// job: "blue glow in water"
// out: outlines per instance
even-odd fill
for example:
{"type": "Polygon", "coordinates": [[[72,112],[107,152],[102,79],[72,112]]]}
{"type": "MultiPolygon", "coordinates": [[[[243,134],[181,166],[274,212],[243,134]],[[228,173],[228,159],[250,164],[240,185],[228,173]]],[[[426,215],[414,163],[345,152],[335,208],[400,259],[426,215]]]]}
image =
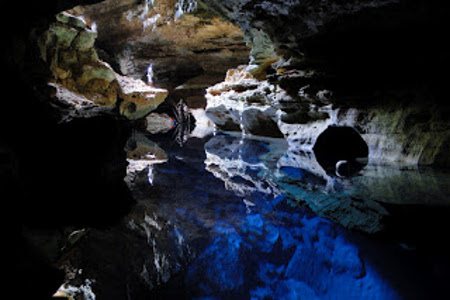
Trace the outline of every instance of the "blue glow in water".
{"type": "Polygon", "coordinates": [[[252,164],[260,162],[260,156],[269,152],[269,150],[267,144],[263,142],[259,141],[251,141],[246,143],[245,143],[241,149],[241,156],[243,161],[248,163],[252,163],[252,164]]]}
{"type": "MultiPolygon", "coordinates": [[[[184,275],[183,293],[194,299],[391,299],[402,299],[409,283],[408,274],[403,271],[387,276],[395,267],[388,266],[391,261],[395,263],[395,251],[379,243],[366,238],[314,213],[314,204],[321,208],[326,204],[331,211],[342,209],[339,205],[345,195],[330,201],[331,196],[323,191],[327,184],[320,172],[314,172],[314,163],[308,170],[264,161],[265,157],[274,158],[272,146],[265,142],[240,140],[229,137],[218,137],[208,143],[207,150],[215,160],[209,163],[210,169],[206,171],[203,164],[193,171],[193,164],[159,166],[157,170],[171,176],[172,168],[183,174],[189,191],[181,191],[184,203],[191,203],[189,209],[174,209],[179,219],[202,232],[202,246],[195,249],[196,253],[184,275]],[[373,261],[374,251],[368,251],[374,244],[390,256],[381,258],[387,261],[382,268],[373,261]],[[309,207],[301,208],[290,205],[293,199],[309,198],[309,207]],[[233,189],[239,190],[234,194],[233,189]]],[[[356,200],[354,206],[344,206],[350,209],[360,209],[356,200]]],[[[182,179],[169,178],[169,182],[182,179]]],[[[344,210],[341,215],[347,217],[344,210]]]]}
{"type": "Polygon", "coordinates": [[[304,173],[301,169],[293,167],[285,166],[284,166],[280,168],[281,171],[292,178],[299,179],[299,180],[303,179],[304,173]]]}
{"type": "MultiPolygon", "coordinates": [[[[282,204],[274,211],[260,211],[242,216],[241,222],[232,224],[224,221],[217,222],[213,230],[215,236],[208,247],[194,260],[186,275],[186,281],[200,299],[209,299],[213,297],[226,298],[230,295],[234,295],[239,299],[389,299],[399,299],[396,291],[381,279],[368,261],[361,257],[357,246],[346,239],[341,229],[331,222],[319,217],[309,217],[282,204]]],[[[255,202],[268,200],[251,198],[255,202]]]]}

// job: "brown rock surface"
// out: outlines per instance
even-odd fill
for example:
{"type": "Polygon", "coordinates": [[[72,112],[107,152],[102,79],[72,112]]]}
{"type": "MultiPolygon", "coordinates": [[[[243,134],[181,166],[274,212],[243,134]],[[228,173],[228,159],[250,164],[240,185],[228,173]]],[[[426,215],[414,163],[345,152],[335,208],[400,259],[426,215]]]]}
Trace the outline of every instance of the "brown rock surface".
{"type": "Polygon", "coordinates": [[[120,103],[120,114],[132,120],[144,117],[159,106],[164,101],[168,94],[167,90],[154,88],[144,83],[143,81],[116,74],[120,88],[119,94],[123,101],[120,103]]]}
{"type": "Polygon", "coordinates": [[[126,1],[115,1],[109,0],[97,4],[75,7],[71,13],[81,16],[90,24],[95,24],[98,30],[98,46],[106,51],[108,55],[107,61],[119,72],[123,75],[147,81],[149,68],[151,66],[151,81],[157,87],[168,89],[175,99],[186,98],[185,91],[191,99],[183,99],[194,108],[207,106],[204,94],[206,88],[223,80],[227,70],[248,62],[249,50],[244,41],[241,29],[205,7],[198,3],[195,10],[189,13],[182,14],[177,1],[171,0],[156,0],[151,3],[147,1],[143,2],[130,0],[126,1]]]}

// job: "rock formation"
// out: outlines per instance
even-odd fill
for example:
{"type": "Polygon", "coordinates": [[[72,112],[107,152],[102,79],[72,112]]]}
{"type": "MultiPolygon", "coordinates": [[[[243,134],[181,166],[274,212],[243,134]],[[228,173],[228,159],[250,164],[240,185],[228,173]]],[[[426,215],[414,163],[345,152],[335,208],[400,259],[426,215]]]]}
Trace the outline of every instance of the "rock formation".
{"type": "MultiPolygon", "coordinates": [[[[225,2],[204,0],[210,5],[240,26],[252,46],[250,65],[230,72],[242,74],[239,78],[228,76],[224,82],[208,89],[208,114],[220,129],[251,133],[249,129],[261,122],[268,124],[276,123],[279,130],[295,148],[310,150],[314,145],[318,136],[330,126],[352,127],[362,136],[369,148],[369,162],[380,164],[431,165],[448,166],[447,154],[449,141],[448,105],[442,99],[444,90],[435,83],[443,81],[437,74],[442,55],[432,53],[434,48],[440,54],[443,50],[436,34],[430,35],[418,47],[414,35],[434,30],[444,23],[442,14],[431,5],[423,4],[417,5],[416,1],[350,1],[346,4],[329,1],[314,2],[294,1],[231,1],[225,2]],[[244,121],[246,115],[255,115],[255,108],[259,111],[252,125],[244,121]]],[[[267,133],[257,130],[252,134],[273,136],[273,125],[267,125],[267,133]]]]}
{"type": "Polygon", "coordinates": [[[95,46],[95,41],[97,37],[97,32],[89,26],[83,18],[72,15],[66,12],[61,12],[56,17],[57,22],[51,24],[49,29],[45,32],[39,41],[39,46],[42,58],[49,66],[53,77],[49,84],[56,89],[56,98],[74,107],[76,111],[83,110],[94,111],[98,108],[115,108],[118,104],[120,114],[132,120],[143,117],[156,108],[167,96],[167,91],[150,87],[140,80],[125,77],[118,74],[106,63],[99,59],[95,46]]]}
{"type": "Polygon", "coordinates": [[[104,57],[119,72],[123,75],[150,82],[154,86],[169,89],[171,96],[176,102],[180,98],[184,99],[191,108],[205,108],[204,89],[222,80],[226,71],[243,63],[247,63],[249,50],[243,40],[242,32],[239,28],[223,18],[200,2],[192,1],[159,0],[151,1],[130,1],[105,1],[92,5],[75,7],[71,12],[84,18],[97,27],[98,31],[97,45],[102,51],[104,57]]]}
{"type": "MultiPolygon", "coordinates": [[[[19,271],[32,279],[15,278],[38,298],[47,298],[62,280],[53,265],[63,268],[67,278],[88,294],[98,287],[98,295],[114,297],[118,288],[121,297],[140,298],[158,285],[165,284],[191,260],[197,258],[184,283],[206,297],[213,288],[227,298],[229,291],[246,286],[241,275],[247,269],[256,272],[253,289],[244,295],[255,297],[298,295],[333,297],[335,291],[366,298],[365,292],[376,290],[377,271],[369,268],[363,252],[348,241],[334,223],[371,234],[380,232],[387,218],[401,235],[430,250],[430,261],[411,273],[424,275],[423,269],[433,270],[432,284],[424,285],[424,295],[445,290],[446,266],[433,258],[436,253],[448,259],[443,233],[448,226],[448,174],[424,170],[407,172],[420,164],[449,168],[450,130],[445,71],[449,51],[445,38],[448,25],[447,10],[430,0],[292,0],[288,1],[214,0],[92,0],[70,1],[56,0],[26,3],[8,2],[6,11],[21,14],[20,22],[5,21],[1,56],[6,76],[4,91],[14,91],[14,96],[4,100],[1,111],[0,174],[7,188],[7,203],[13,203],[13,226],[19,233],[19,249],[25,262],[19,271]],[[204,146],[205,140],[187,139],[191,131],[190,125],[176,133],[179,144],[163,150],[148,139],[148,134],[174,129],[174,115],[161,110],[161,102],[171,108],[182,99],[206,128],[205,113],[215,124],[215,129],[243,134],[236,140],[217,135],[204,146]],[[269,142],[245,140],[253,136],[276,138],[283,145],[272,148],[269,142]],[[257,270],[249,265],[253,263],[252,246],[263,259],[257,270]],[[202,286],[189,285],[205,273],[209,280],[202,286]],[[126,142],[131,125],[148,132],[135,134],[126,142]],[[290,220],[287,227],[272,220],[290,220]],[[377,164],[393,164],[394,168],[379,168],[377,164]],[[301,214],[289,205],[302,206],[301,214]],[[221,258],[233,262],[225,265],[221,258]],[[359,176],[345,176],[357,172],[359,176]]],[[[194,136],[211,135],[211,128],[201,129],[194,136]]],[[[70,294],[70,285],[60,292],[70,294]]]]}

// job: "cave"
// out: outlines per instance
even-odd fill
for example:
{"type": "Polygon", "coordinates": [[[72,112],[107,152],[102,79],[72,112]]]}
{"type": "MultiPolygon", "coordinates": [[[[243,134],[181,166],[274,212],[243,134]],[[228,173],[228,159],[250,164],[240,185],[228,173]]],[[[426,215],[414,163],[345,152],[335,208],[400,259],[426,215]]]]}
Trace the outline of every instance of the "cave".
{"type": "Polygon", "coordinates": [[[4,32],[1,50],[4,98],[0,112],[0,171],[5,209],[14,236],[6,245],[19,255],[14,261],[13,282],[23,287],[29,298],[49,299],[441,299],[449,294],[450,263],[446,238],[450,226],[449,161],[450,125],[445,77],[441,72],[448,63],[448,12],[438,3],[422,0],[227,1],[205,0],[55,0],[27,3],[9,1],[4,9],[18,21],[2,19],[4,32]]]}
{"type": "Polygon", "coordinates": [[[334,172],[338,169],[337,164],[341,161],[345,161],[346,164],[352,164],[356,170],[361,169],[367,162],[369,151],[368,145],[354,128],[346,127],[330,126],[318,136],[313,148],[313,150],[318,162],[325,170],[334,172]]]}

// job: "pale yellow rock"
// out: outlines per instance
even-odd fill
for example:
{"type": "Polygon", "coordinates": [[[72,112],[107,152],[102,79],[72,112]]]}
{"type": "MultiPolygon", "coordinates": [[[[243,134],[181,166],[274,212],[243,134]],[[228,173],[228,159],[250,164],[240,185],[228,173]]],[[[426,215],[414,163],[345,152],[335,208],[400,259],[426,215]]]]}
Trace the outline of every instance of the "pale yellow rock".
{"type": "Polygon", "coordinates": [[[119,108],[120,114],[132,120],[138,119],[144,117],[159,106],[164,101],[168,94],[168,90],[162,89],[154,88],[144,83],[143,81],[116,74],[116,75],[120,89],[119,94],[123,101],[121,103],[119,108]]]}

